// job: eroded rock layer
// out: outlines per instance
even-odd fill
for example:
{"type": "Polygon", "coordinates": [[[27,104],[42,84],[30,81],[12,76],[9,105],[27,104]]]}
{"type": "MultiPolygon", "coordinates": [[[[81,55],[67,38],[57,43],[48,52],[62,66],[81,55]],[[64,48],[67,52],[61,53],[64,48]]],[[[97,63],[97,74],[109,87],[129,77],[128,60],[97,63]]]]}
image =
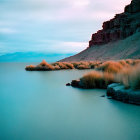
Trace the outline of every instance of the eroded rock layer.
{"type": "Polygon", "coordinates": [[[109,21],[104,22],[102,28],[103,26],[103,29],[98,31],[98,32],[92,35],[91,41],[89,41],[89,47],[92,47],[96,45],[101,45],[106,44],[110,42],[126,38],[129,36],[133,35],[135,33],[140,31],[140,0],[132,0],[131,4],[126,6],[123,13],[119,14],[117,14],[114,18],[109,21]]]}

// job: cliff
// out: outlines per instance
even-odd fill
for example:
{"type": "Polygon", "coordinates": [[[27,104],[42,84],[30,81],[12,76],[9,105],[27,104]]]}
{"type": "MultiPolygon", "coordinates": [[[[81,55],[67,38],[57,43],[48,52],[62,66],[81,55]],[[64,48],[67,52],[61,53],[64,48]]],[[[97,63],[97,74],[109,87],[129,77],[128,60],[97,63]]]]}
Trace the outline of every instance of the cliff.
{"type": "Polygon", "coordinates": [[[89,47],[91,47],[95,45],[101,45],[114,41],[121,39],[123,39],[127,38],[127,37],[132,35],[138,31],[140,30],[140,0],[133,0],[129,6],[128,4],[125,8],[124,13],[118,14],[112,19],[109,21],[104,22],[102,28],[103,26],[103,29],[98,31],[98,32],[92,35],[91,41],[89,41],[89,47]]]}
{"type": "Polygon", "coordinates": [[[132,59],[135,58],[140,58],[140,0],[132,0],[131,3],[124,8],[124,12],[120,14],[114,15],[116,16],[112,19],[103,23],[102,30],[100,30],[96,33],[93,34],[90,41],[89,42],[89,47],[85,50],[75,55],[62,60],[60,61],[73,61],[100,60],[114,60],[130,58],[132,59]]]}

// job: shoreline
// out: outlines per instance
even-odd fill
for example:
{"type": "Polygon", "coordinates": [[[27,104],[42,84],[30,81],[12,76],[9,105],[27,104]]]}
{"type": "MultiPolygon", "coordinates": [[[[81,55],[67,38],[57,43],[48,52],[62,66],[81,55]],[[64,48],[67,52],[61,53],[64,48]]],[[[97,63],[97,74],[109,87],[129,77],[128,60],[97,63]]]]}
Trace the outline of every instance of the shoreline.
{"type": "Polygon", "coordinates": [[[72,80],[72,82],[71,83],[67,83],[66,86],[70,86],[85,89],[97,89],[95,88],[102,89],[107,89],[107,94],[109,97],[109,92],[113,99],[119,100],[125,102],[125,95],[123,92],[132,96],[130,100],[129,101],[129,97],[127,97],[126,102],[140,105],[140,90],[138,91],[138,102],[135,97],[137,95],[131,93],[134,93],[136,88],[140,89],[139,80],[140,72],[140,59],[125,59],[127,60],[111,61],[107,61],[103,62],[99,61],[90,61],[70,62],[57,62],[50,64],[49,64],[44,60],[39,64],[35,66],[36,65],[32,65],[26,66],[25,70],[30,71],[47,71],[74,70],[72,69],[81,70],[92,70],[86,74],[82,75],[84,76],[77,80],[72,80]],[[109,90],[110,84],[114,84],[112,83],[117,83],[117,84],[121,83],[123,85],[123,89],[120,91],[119,89],[118,91],[114,90],[109,90]],[[132,92],[130,93],[126,92],[125,88],[129,89],[135,89],[130,91],[132,92]]]}

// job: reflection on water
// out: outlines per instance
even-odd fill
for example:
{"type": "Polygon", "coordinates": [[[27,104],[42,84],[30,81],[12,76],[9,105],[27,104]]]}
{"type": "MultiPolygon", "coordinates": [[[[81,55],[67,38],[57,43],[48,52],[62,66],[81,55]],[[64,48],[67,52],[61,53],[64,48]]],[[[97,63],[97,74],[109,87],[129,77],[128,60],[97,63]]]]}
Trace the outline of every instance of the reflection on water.
{"type": "Polygon", "coordinates": [[[69,87],[66,87],[65,84],[69,82],[73,79],[79,78],[85,71],[78,71],[74,70],[64,71],[40,72],[28,72],[24,70],[26,63],[1,63],[0,72],[0,139],[3,140],[59,140],[140,140],[140,107],[138,106],[126,104],[116,101],[105,98],[99,97],[105,94],[105,90],[86,90],[69,87]]]}

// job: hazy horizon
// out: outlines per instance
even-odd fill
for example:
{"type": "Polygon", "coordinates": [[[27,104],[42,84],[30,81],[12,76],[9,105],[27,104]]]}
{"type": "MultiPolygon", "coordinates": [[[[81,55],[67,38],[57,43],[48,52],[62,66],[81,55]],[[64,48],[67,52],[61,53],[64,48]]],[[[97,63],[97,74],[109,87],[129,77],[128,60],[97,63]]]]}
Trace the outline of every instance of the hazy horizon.
{"type": "Polygon", "coordinates": [[[111,0],[103,0],[105,1],[98,0],[76,0],[78,1],[72,0],[71,1],[65,0],[0,0],[0,12],[1,10],[0,19],[0,56],[5,55],[10,53],[23,52],[27,53],[29,52],[53,54],[73,54],[78,52],[86,48],[91,37],[91,34],[102,28],[101,27],[103,22],[110,19],[114,17],[115,14],[123,12],[125,5],[129,4],[131,0],[117,0],[119,1],[111,0]]]}

